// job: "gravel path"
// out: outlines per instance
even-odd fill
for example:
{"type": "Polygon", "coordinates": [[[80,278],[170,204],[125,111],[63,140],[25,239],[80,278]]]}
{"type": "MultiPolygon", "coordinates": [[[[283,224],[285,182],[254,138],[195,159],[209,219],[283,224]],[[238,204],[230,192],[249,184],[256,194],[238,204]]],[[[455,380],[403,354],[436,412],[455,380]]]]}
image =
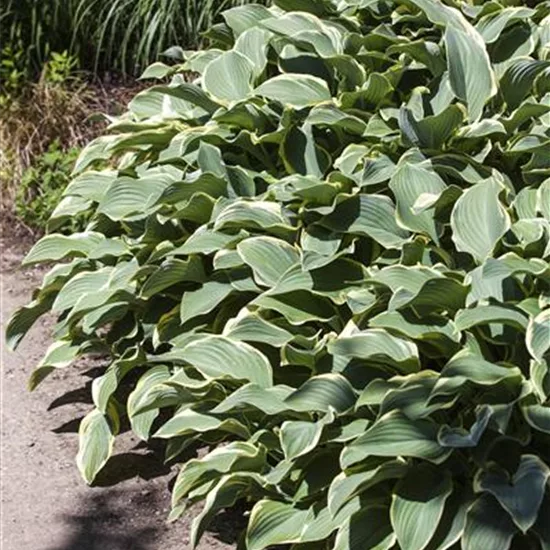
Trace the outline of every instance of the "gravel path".
{"type": "MultiPolygon", "coordinates": [[[[27,378],[50,342],[51,319],[40,320],[14,354],[6,349],[4,338],[5,327],[11,313],[18,307],[28,302],[32,290],[40,280],[40,271],[21,271],[18,267],[22,252],[3,246],[1,273],[2,296],[1,309],[2,382],[1,403],[1,549],[6,550],[183,550],[188,548],[189,516],[168,527],[165,523],[170,503],[169,485],[177,471],[163,466],[161,460],[127,433],[118,439],[115,448],[116,455],[104,470],[99,487],[87,487],[79,476],[74,460],[77,450],[78,421],[90,408],[89,388],[91,381],[90,364],[73,367],[51,376],[32,394],[26,390],[27,378]]],[[[222,517],[200,543],[199,550],[231,550],[234,546],[236,517],[222,517]]]]}

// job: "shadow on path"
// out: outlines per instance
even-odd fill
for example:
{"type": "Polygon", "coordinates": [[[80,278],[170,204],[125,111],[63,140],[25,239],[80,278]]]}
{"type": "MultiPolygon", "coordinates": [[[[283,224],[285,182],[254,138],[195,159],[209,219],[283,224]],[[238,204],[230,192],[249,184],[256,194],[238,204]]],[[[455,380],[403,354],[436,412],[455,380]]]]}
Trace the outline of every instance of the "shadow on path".
{"type": "Polygon", "coordinates": [[[156,542],[159,525],[150,524],[145,517],[129,518],[130,511],[121,510],[111,501],[122,499],[118,491],[106,491],[96,494],[85,500],[81,506],[83,510],[62,518],[67,525],[68,535],[63,543],[54,547],[48,547],[47,550],[158,550],[156,542]]]}

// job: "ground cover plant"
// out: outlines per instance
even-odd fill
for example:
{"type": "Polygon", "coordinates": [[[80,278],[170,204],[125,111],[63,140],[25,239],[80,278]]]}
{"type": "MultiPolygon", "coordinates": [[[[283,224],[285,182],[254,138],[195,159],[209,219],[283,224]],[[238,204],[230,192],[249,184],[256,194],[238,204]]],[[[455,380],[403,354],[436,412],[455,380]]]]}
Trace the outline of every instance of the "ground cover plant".
{"type": "Polygon", "coordinates": [[[294,549],[519,550],[550,548],[550,378],[548,368],[550,338],[550,1],[531,8],[508,1],[368,0],[277,0],[271,8],[254,4],[229,10],[211,31],[212,48],[192,54],[177,68],[155,63],[144,76],[172,80],[139,93],[107,133],[85,147],[50,225],[53,231],[34,246],[24,263],[56,262],[29,304],[13,316],[6,335],[14,348],[39,316],[51,310],[58,315],[55,340],[29,381],[33,390],[47,375],[89,353],[109,356],[108,366],[92,385],[94,407],[81,423],[77,465],[90,484],[114,451],[116,434],[127,422],[141,439],[166,441],[166,458],[183,464],[173,487],[173,520],[200,501],[204,507],[193,523],[193,545],[218,511],[244,501],[251,510],[239,547],[256,550],[283,544],[294,549]],[[77,214],[85,220],[80,231],[62,234],[77,214]],[[208,449],[193,459],[188,454],[200,446],[208,449]],[[195,82],[186,82],[182,72],[194,73],[195,82]]]}

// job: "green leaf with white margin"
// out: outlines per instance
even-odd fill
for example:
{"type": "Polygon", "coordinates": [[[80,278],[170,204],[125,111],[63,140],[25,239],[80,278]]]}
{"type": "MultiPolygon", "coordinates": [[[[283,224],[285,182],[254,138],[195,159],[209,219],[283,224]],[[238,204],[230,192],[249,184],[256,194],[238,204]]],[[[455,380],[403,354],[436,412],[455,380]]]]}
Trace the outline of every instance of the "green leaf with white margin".
{"type": "Polygon", "coordinates": [[[142,406],[142,400],[147,397],[148,392],[151,388],[169,380],[172,375],[168,367],[160,365],[150,369],[141,376],[135,388],[128,397],[127,408],[128,415],[133,432],[141,439],[146,442],[149,438],[151,428],[154,421],[159,414],[159,410],[148,410],[144,412],[138,412],[142,406]]]}
{"type": "Polygon", "coordinates": [[[156,175],[139,178],[135,178],[123,176],[118,178],[110,185],[98,206],[97,213],[101,213],[107,216],[114,221],[119,221],[135,215],[140,217],[144,217],[147,210],[152,208],[164,191],[173,181],[171,177],[167,175],[156,174],[156,175]]]}
{"type": "Polygon", "coordinates": [[[369,456],[384,456],[391,457],[406,456],[424,459],[437,464],[441,463],[450,455],[451,451],[440,446],[437,440],[438,426],[431,421],[422,419],[412,421],[398,411],[392,411],[380,418],[362,435],[345,448],[341,456],[341,464],[343,468],[347,468],[369,456]]]}
{"type": "Polygon", "coordinates": [[[335,356],[342,356],[350,358],[369,359],[394,366],[405,373],[417,371],[420,367],[418,350],[415,344],[409,341],[392,335],[384,329],[367,329],[348,336],[340,337],[328,343],[328,352],[335,356]]]}
{"type": "Polygon", "coordinates": [[[201,288],[194,291],[184,292],[181,304],[180,313],[182,324],[198,316],[207,314],[214,310],[220,303],[232,293],[234,289],[229,282],[213,281],[207,281],[201,288]]]}
{"type": "Polygon", "coordinates": [[[432,345],[443,352],[448,352],[456,349],[461,337],[453,322],[446,319],[442,316],[424,317],[421,321],[415,318],[412,318],[396,311],[387,311],[379,314],[369,320],[369,327],[396,331],[411,339],[425,341],[432,345]]]}
{"type": "Polygon", "coordinates": [[[257,27],[253,27],[243,32],[237,39],[234,48],[234,50],[246,56],[253,64],[253,73],[255,77],[261,76],[267,64],[267,48],[270,39],[273,35],[266,30],[257,27]]]}
{"type": "Polygon", "coordinates": [[[106,414],[110,398],[117,388],[123,378],[134,368],[145,362],[145,355],[141,349],[128,348],[123,355],[109,366],[103,375],[93,380],[92,385],[92,395],[94,406],[104,414],[106,414]]]}
{"type": "Polygon", "coordinates": [[[453,486],[449,472],[439,470],[427,464],[420,464],[414,468],[402,479],[395,486],[390,512],[391,522],[396,534],[400,547],[409,550],[423,550],[435,533],[444,511],[445,502],[452,492],[453,486]]]}
{"type": "Polygon", "coordinates": [[[474,482],[475,491],[491,493],[507,512],[520,530],[525,533],[533,526],[537,519],[550,475],[550,469],[537,455],[522,455],[517,470],[511,479],[504,470],[490,470],[479,473],[474,482]]]}
{"type": "Polygon", "coordinates": [[[52,372],[57,369],[65,368],[71,365],[75,359],[83,353],[83,345],[74,345],[71,341],[65,340],[58,340],[50,345],[43,358],[31,375],[28,382],[29,391],[32,391],[52,372]]]}
{"type": "Polygon", "coordinates": [[[395,197],[397,206],[397,220],[400,226],[414,232],[427,233],[435,243],[439,243],[438,229],[432,211],[427,211],[414,214],[413,207],[422,194],[439,195],[448,187],[438,174],[419,164],[415,164],[405,155],[400,162],[390,181],[389,186],[395,197]]]}
{"type": "Polygon", "coordinates": [[[303,385],[288,396],[285,400],[285,404],[293,410],[307,412],[315,411],[327,413],[331,408],[338,412],[342,412],[352,408],[356,400],[356,395],[351,385],[345,377],[339,374],[323,374],[314,376],[306,381],[303,385]]]}
{"type": "Polygon", "coordinates": [[[234,341],[222,336],[209,335],[196,338],[181,350],[181,357],[196,368],[207,378],[230,378],[249,381],[255,383],[261,387],[272,387],[272,368],[266,357],[252,346],[243,342],[234,341]]]}
{"type": "Polygon", "coordinates": [[[153,79],[162,79],[169,75],[174,69],[174,68],[165,64],[161,62],[155,62],[148,66],[138,79],[138,80],[153,79]]]}
{"type": "Polygon", "coordinates": [[[214,516],[219,510],[232,507],[238,499],[256,494],[261,496],[267,492],[263,488],[263,482],[262,478],[259,474],[248,472],[238,472],[229,474],[222,477],[216,485],[208,491],[203,509],[199,515],[194,518],[191,530],[191,547],[196,548],[207,526],[212,520],[214,516]]]}
{"type": "Polygon", "coordinates": [[[6,330],[6,342],[8,347],[11,351],[15,351],[21,341],[39,317],[49,311],[55,296],[51,295],[43,298],[39,297],[35,300],[15,311],[9,321],[6,330]]]}
{"type": "Polygon", "coordinates": [[[454,320],[457,331],[463,331],[478,325],[489,324],[495,323],[508,325],[523,331],[527,328],[527,318],[520,310],[496,305],[477,305],[476,307],[459,310],[456,315],[454,320]]]}
{"type": "Polygon", "coordinates": [[[526,339],[526,344],[530,354],[537,361],[542,362],[550,347],[550,309],[546,309],[539,313],[536,317],[532,317],[527,328],[526,339]]]}
{"type": "Polygon", "coordinates": [[[336,232],[356,234],[369,236],[386,248],[401,248],[410,234],[397,225],[395,207],[392,201],[387,196],[373,194],[369,195],[362,194],[358,196],[349,197],[338,204],[332,213],[321,219],[318,223],[323,226],[336,232]]]}
{"type": "Polygon", "coordinates": [[[274,545],[301,542],[303,533],[314,520],[314,512],[310,509],[300,509],[291,504],[268,500],[261,500],[254,505],[250,516],[246,536],[246,546],[248,550],[263,550],[274,545]]]}
{"type": "Polygon", "coordinates": [[[469,430],[458,427],[453,427],[446,425],[441,426],[438,435],[438,441],[442,447],[464,448],[475,447],[478,443],[494,413],[493,409],[487,405],[480,406],[476,413],[476,419],[469,430]]]}
{"type": "Polygon", "coordinates": [[[521,407],[524,416],[529,425],[538,431],[550,434],[550,407],[536,404],[532,404],[521,407]]]}
{"type": "Polygon", "coordinates": [[[390,550],[394,545],[396,541],[396,537],[389,520],[388,507],[379,505],[369,505],[356,512],[348,519],[344,523],[338,530],[334,544],[333,550],[390,550]]]}
{"type": "Polygon", "coordinates": [[[456,97],[466,102],[470,122],[475,122],[481,117],[484,107],[488,100],[497,93],[497,81],[482,37],[478,32],[457,9],[445,6],[441,2],[434,0],[410,0],[419,7],[434,24],[445,27],[445,39],[447,62],[451,87],[456,97]]]}
{"type": "Polygon", "coordinates": [[[100,233],[89,231],[75,234],[68,236],[60,234],[50,234],[43,237],[36,243],[25,257],[23,261],[23,265],[28,265],[41,262],[50,261],[58,261],[68,257],[83,257],[87,256],[96,248],[105,241],[105,236],[100,233]]]}
{"type": "Polygon", "coordinates": [[[148,277],[141,289],[141,296],[145,298],[149,298],[176,284],[183,282],[203,282],[206,277],[203,265],[200,259],[196,256],[192,256],[186,261],[173,258],[168,258],[148,277]]]}
{"type": "Polygon", "coordinates": [[[257,4],[239,6],[223,11],[222,16],[235,35],[238,36],[250,29],[256,27],[260,22],[273,17],[273,13],[265,6],[257,4]]]}
{"type": "Polygon", "coordinates": [[[550,178],[544,181],[537,190],[537,210],[542,214],[544,218],[550,221],[550,178]]]}
{"type": "Polygon", "coordinates": [[[266,286],[271,287],[275,285],[283,273],[292,266],[298,263],[300,258],[297,250],[286,242],[272,237],[264,236],[247,238],[237,245],[237,251],[244,262],[252,268],[257,283],[266,286]]]}
{"type": "Polygon", "coordinates": [[[203,433],[213,431],[220,431],[227,432],[246,439],[250,436],[248,429],[241,423],[234,419],[221,420],[213,416],[200,413],[190,409],[185,409],[172,416],[152,437],[166,439],[186,435],[193,433],[203,433]]]}
{"type": "Polygon", "coordinates": [[[470,188],[457,200],[451,215],[452,238],[458,250],[469,253],[480,263],[487,259],[500,239],[511,227],[510,217],[506,210],[499,200],[499,195],[503,190],[503,186],[492,177],[474,185],[470,188]]]}
{"type": "Polygon", "coordinates": [[[483,495],[472,505],[468,511],[463,535],[461,541],[461,548],[464,550],[508,550],[512,540],[517,531],[515,526],[507,512],[503,510],[496,500],[487,495],[483,495]]]}
{"type": "Polygon", "coordinates": [[[334,421],[335,417],[333,410],[329,408],[329,411],[323,418],[316,422],[300,421],[285,421],[281,426],[279,434],[281,444],[286,460],[293,460],[310,452],[318,445],[322,435],[324,427],[334,421]]]}
{"type": "Polygon", "coordinates": [[[243,310],[234,318],[229,320],[224,327],[223,335],[235,340],[261,343],[270,345],[274,347],[279,348],[291,341],[295,337],[290,332],[264,319],[255,313],[251,313],[247,310],[243,310]]]}
{"type": "Polygon", "coordinates": [[[112,453],[115,437],[119,430],[119,423],[118,414],[113,406],[109,406],[106,416],[97,409],[94,409],[83,418],[80,424],[79,431],[79,450],[76,459],[77,465],[82,476],[86,483],[91,484],[99,472],[105,465],[112,453]]]}
{"type": "Polygon", "coordinates": [[[249,383],[237,389],[210,411],[214,414],[225,414],[232,411],[241,411],[251,409],[256,409],[268,415],[275,415],[293,409],[285,403],[285,399],[296,390],[288,386],[281,385],[277,385],[270,388],[263,388],[255,384],[249,383]]]}
{"type": "Polygon", "coordinates": [[[481,386],[492,386],[504,380],[507,380],[519,382],[523,377],[521,371],[518,367],[503,366],[484,360],[482,356],[476,354],[467,348],[464,348],[457,353],[452,357],[441,371],[441,375],[432,392],[432,398],[438,395],[442,395],[462,391],[464,384],[468,382],[481,386]]]}
{"type": "Polygon", "coordinates": [[[381,464],[377,460],[375,467],[367,470],[356,473],[350,473],[342,472],[334,478],[329,488],[328,497],[328,507],[333,518],[337,517],[338,512],[345,507],[348,502],[355,497],[371,487],[388,479],[398,479],[404,476],[408,470],[408,466],[404,459],[400,458],[394,460],[387,460],[381,464]]]}
{"type": "Polygon", "coordinates": [[[247,471],[260,471],[264,468],[266,455],[265,448],[261,446],[257,447],[249,442],[242,442],[236,441],[216,448],[200,458],[189,460],[183,464],[172,489],[172,506],[174,506],[191,491],[207,482],[230,472],[247,471]]]}
{"type": "Polygon", "coordinates": [[[222,101],[229,102],[242,100],[252,92],[252,81],[254,73],[254,64],[250,59],[237,51],[231,50],[224,53],[209,63],[205,70],[203,77],[203,85],[205,90],[214,97],[222,101]]]}
{"type": "Polygon", "coordinates": [[[303,74],[291,74],[289,73],[276,76],[264,82],[254,90],[254,94],[266,97],[269,99],[278,101],[287,106],[297,108],[301,108],[331,100],[331,93],[325,81],[317,77],[303,74]]]}

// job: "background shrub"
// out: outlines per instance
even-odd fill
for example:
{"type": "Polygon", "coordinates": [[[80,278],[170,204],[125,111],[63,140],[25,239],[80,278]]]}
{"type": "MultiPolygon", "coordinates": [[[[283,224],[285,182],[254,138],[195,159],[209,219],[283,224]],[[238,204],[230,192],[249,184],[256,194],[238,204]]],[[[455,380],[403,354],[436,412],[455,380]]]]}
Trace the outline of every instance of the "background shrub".
{"type": "Polygon", "coordinates": [[[136,75],[168,49],[175,45],[194,50],[203,44],[201,33],[209,29],[223,9],[248,3],[244,0],[111,0],[6,0],[0,7],[0,44],[24,54],[20,60],[22,68],[32,74],[39,74],[53,52],[67,51],[76,58],[80,69],[94,72],[99,75],[106,73],[128,73],[136,75]]]}
{"type": "Polygon", "coordinates": [[[16,192],[15,209],[16,215],[29,227],[36,229],[45,229],[49,218],[60,201],[63,192],[70,180],[72,169],[80,151],[80,148],[73,147],[68,150],[62,149],[58,141],[54,141],[49,146],[46,152],[36,157],[31,166],[25,169],[22,175],[21,180],[16,192]]]}
{"type": "Polygon", "coordinates": [[[59,315],[55,341],[29,380],[33,389],[53,370],[67,367],[83,354],[105,354],[110,362],[91,387],[94,407],[81,423],[77,465],[89,484],[109,459],[122,421],[127,420],[139,438],[166,441],[166,459],[183,461],[173,489],[173,519],[195,503],[206,501],[191,530],[194,545],[216,512],[243,499],[252,508],[240,547],[257,550],[284,544],[295,549],[520,550],[549,548],[550,404],[550,292],[550,118],[549,34],[550,2],[539,2],[534,9],[495,2],[277,0],[274,8],[252,5],[226,11],[223,22],[211,29],[212,49],[188,54],[181,66],[152,65],[145,76],[172,80],[136,94],[127,113],[111,123],[108,134],[91,142],[82,152],[52,223],[61,230],[78,214],[91,217],[83,232],[47,235],[32,248],[25,263],[59,262],[46,276],[30,304],[15,314],[8,327],[8,341],[15,347],[38,316],[50,310],[59,315]],[[193,446],[209,448],[199,458],[183,459],[193,446]],[[190,84],[180,72],[197,76],[190,84]],[[112,168],[98,170],[107,159],[112,168]]]}

